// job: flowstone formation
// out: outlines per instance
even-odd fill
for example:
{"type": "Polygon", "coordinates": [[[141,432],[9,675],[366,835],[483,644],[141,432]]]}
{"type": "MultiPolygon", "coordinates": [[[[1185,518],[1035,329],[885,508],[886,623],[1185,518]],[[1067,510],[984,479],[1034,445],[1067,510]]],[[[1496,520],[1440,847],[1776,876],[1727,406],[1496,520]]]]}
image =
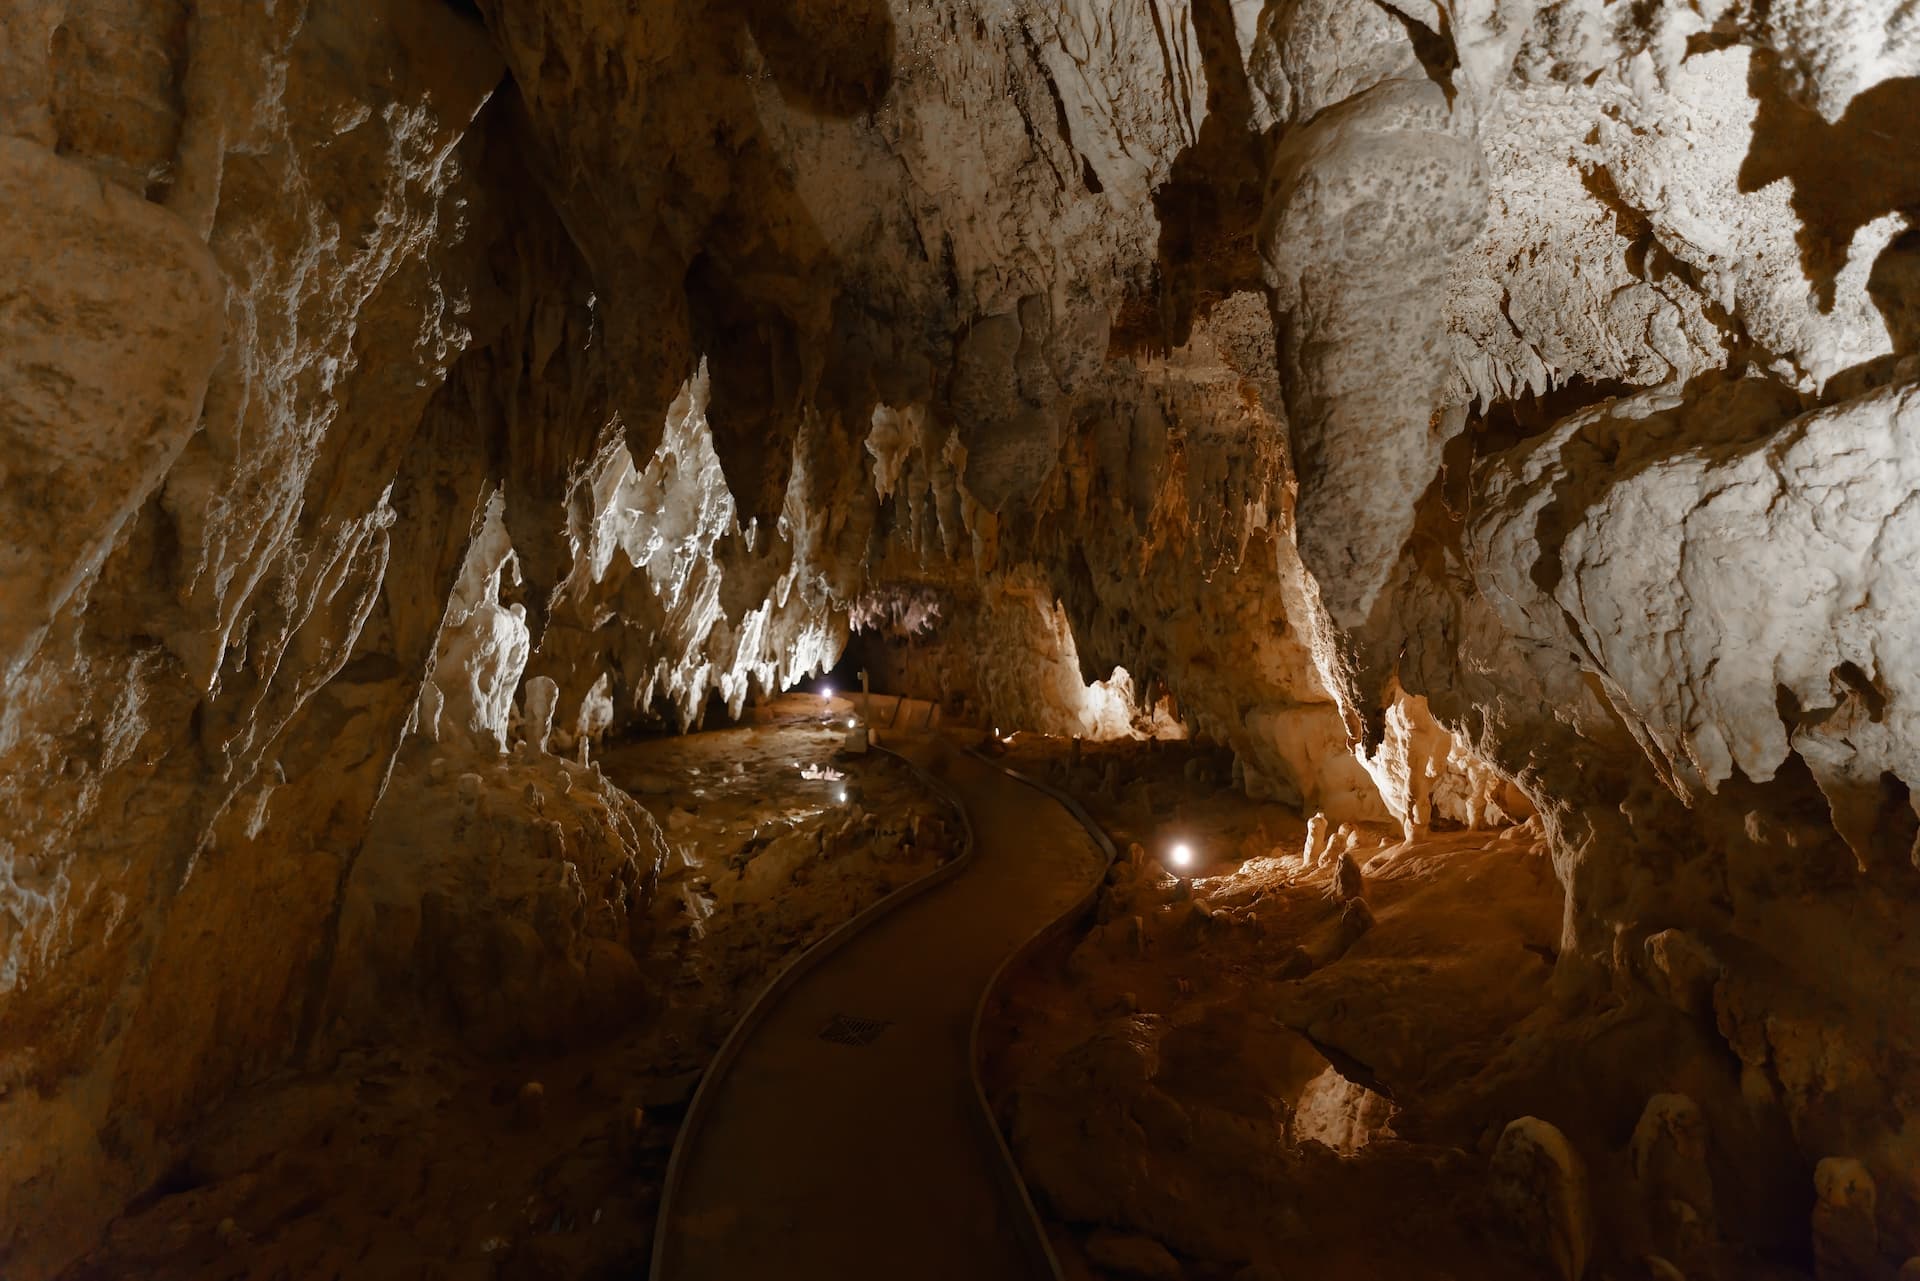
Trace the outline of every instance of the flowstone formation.
{"type": "MultiPolygon", "coordinates": [[[[1508,1226],[1562,1275],[1883,1277],[1920,1252],[1920,816],[1920,588],[1920,152],[1920,20],[1893,0],[1555,0],[352,0],[0,0],[0,942],[0,1272],[53,1277],[174,1166],[200,1117],[239,1087],[335,1055],[336,979],[366,945],[353,890],[382,800],[424,787],[452,814],[465,776],[404,769],[414,752],[494,761],[522,742],[537,795],[592,764],[608,735],[727,719],[849,654],[917,696],[965,701],[983,724],[1110,740],[1160,734],[1221,745],[1236,789],[1338,831],[1535,825],[1563,898],[1549,1004],[1470,1072],[1506,1108],[1486,1146],[1489,1205],[1547,1168],[1555,1200],[1518,1206],[1508,1226]]],[[[662,854],[616,796],[554,805],[563,844],[593,833],[602,900],[629,898],[662,854]]],[[[609,972],[607,923],[546,940],[561,973],[609,972]]]]}

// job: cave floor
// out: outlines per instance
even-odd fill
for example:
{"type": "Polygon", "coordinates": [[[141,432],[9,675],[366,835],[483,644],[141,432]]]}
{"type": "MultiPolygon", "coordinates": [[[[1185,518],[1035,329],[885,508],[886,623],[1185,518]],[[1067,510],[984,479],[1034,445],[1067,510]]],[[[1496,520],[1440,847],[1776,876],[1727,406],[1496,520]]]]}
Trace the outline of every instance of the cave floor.
{"type": "Polygon", "coordinates": [[[1543,1276],[1497,1228],[1485,1196],[1485,1149],[1510,1114],[1471,1083],[1546,1005],[1562,897],[1534,827],[1426,833],[1409,842],[1387,824],[1351,824],[1335,834],[1365,874],[1368,925],[1357,930],[1332,885],[1332,866],[1301,859],[1308,826],[1295,807],[1250,799],[1227,785],[1231,758],[1196,743],[1090,743],[1076,756],[1067,741],[1020,733],[1003,750],[1005,762],[1076,795],[1123,854],[1089,922],[1011,976],[992,1012],[986,1048],[988,1088],[1070,1278],[1183,1277],[1193,1281],[1258,1281],[1281,1276],[1401,1277],[1460,1281],[1543,1276]],[[1180,879],[1165,865],[1177,841],[1195,855],[1180,879]]]}
{"type": "Polygon", "coordinates": [[[1057,802],[934,736],[916,735],[888,742],[954,787],[974,826],[975,854],[957,875],[907,900],[850,938],[774,1003],[706,1098],[668,1221],[662,1278],[885,1276],[964,1279],[1037,1275],[1003,1188],[999,1156],[980,1123],[970,1068],[970,1029],[978,998],[1008,954],[1084,896],[1105,870],[1105,858],[1083,828],[1057,802]]]}
{"type": "MultiPolygon", "coordinates": [[[[576,1029],[567,1042],[477,1049],[463,1028],[437,1020],[432,1002],[389,989],[387,1023],[347,1030],[348,1043],[307,1068],[280,1072],[224,1101],[183,1136],[181,1160],[113,1222],[103,1240],[64,1273],[64,1281],[306,1281],[310,1278],[390,1278],[429,1281],[552,1281],[644,1276],[668,1154],[700,1072],[742,1010],[789,958],[856,913],[936,867],[958,838],[948,812],[900,762],[882,753],[843,754],[847,702],[789,695],[756,708],[755,723],[688,735],[614,741],[595,754],[607,776],[655,815],[672,851],[652,905],[651,947],[637,956],[649,993],[622,1022],[576,1029]]],[[[399,863],[442,864],[453,881],[472,877],[454,842],[428,803],[466,767],[481,775],[489,805],[519,797],[526,778],[581,772],[576,764],[518,754],[458,765],[435,783],[426,751],[401,761],[390,796],[412,835],[439,832],[447,848],[399,863]]],[[[399,896],[402,867],[379,868],[382,895],[399,896]]],[[[491,858],[549,858],[508,841],[491,858]]],[[[448,982],[442,974],[408,972],[423,991],[448,982]]]]}

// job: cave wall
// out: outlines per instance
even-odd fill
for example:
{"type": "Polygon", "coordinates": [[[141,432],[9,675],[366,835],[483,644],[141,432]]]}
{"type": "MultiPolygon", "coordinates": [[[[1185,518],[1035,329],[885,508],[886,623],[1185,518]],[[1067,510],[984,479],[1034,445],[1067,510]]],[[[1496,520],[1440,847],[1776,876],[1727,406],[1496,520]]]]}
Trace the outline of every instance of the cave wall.
{"type": "Polygon", "coordinates": [[[1167,689],[1189,731],[1229,744],[1249,787],[1340,817],[1423,824],[1472,795],[1537,808],[1568,896],[1559,966],[1565,998],[1643,1001],[1670,989],[1652,938],[1678,928],[1716,959],[1702,1029],[1805,1160],[1856,1155],[1874,1175],[1886,1250],[1920,1242],[1915,1125],[1884,1083],[1912,1079],[1914,844],[1914,409],[1919,168],[1906,141],[1920,42],[1908,10],[1852,0],[1623,6],[1578,0],[1379,5],[1350,0],[783,0],[188,3],[184,0],[0,0],[1,259],[19,288],[0,315],[0,801],[0,1260],[30,1276],[66,1256],[166,1164],[171,1138],[221,1092],[312,1047],[346,882],[399,745],[455,702],[498,751],[544,677],[568,742],[638,717],[682,727],[837,659],[861,599],[927,591],[944,602],[939,661],[1011,716],[1041,722],[1071,675],[1167,689]],[[994,687],[980,666],[1045,616],[1062,680],[994,687]],[[461,576],[476,537],[493,549],[483,600],[461,576]]]}
{"type": "Polygon", "coordinates": [[[487,455],[470,426],[464,360],[493,288],[475,251],[500,232],[470,171],[475,127],[502,65],[481,28],[436,5],[192,6],[111,3],[8,5],[6,133],[8,277],[27,284],[7,313],[7,651],[0,737],[7,821],[0,835],[0,979],[4,1245],[27,1273],[77,1247],[165,1162],[163,1134],[243,1075],[283,1061],[301,1036],[304,997],[326,945],[338,887],[399,738],[466,540],[487,455]]]}

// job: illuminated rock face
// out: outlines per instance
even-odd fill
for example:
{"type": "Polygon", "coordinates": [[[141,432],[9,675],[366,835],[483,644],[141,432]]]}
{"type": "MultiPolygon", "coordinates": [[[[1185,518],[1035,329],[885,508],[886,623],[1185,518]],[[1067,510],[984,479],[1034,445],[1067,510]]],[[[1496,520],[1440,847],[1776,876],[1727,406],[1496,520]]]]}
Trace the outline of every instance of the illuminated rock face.
{"type": "Polygon", "coordinates": [[[48,1273],[169,1164],[182,1127],[208,1103],[313,1046],[345,887],[406,734],[498,754],[532,722],[560,753],[636,719],[682,728],[835,662],[853,634],[1007,723],[1095,737],[1139,730],[1145,701],[1233,751],[1244,788],[1341,821],[1500,823],[1537,808],[1569,899],[1558,960],[1567,993],[1663,990],[1649,939],[1682,929],[1721,967],[1694,1011],[1804,1158],[1861,1162],[1885,1252],[1920,1243],[1919,1130],[1893,1081],[1920,1060],[1912,993],[1916,652],[1920,170],[1909,142],[1920,42],[1907,8],[1865,0],[1749,5],[1460,4],[1414,11],[1345,0],[1085,0],[1035,7],[943,0],[353,2],[186,7],[161,0],[0,0],[0,665],[0,1250],[9,1276],[48,1273]]]}
{"type": "Polygon", "coordinates": [[[529,654],[524,605],[502,605],[503,578],[518,579],[519,571],[502,521],[503,497],[498,491],[488,500],[481,528],[469,547],[443,621],[431,673],[422,688],[416,726],[426,737],[499,754],[505,752],[514,699],[529,654]]]}
{"type": "Polygon", "coordinates": [[[682,730],[698,724],[714,694],[738,718],[750,693],[780,690],[837,660],[847,634],[841,567],[833,565],[818,540],[818,512],[804,499],[805,471],[794,468],[796,490],[772,523],[742,517],[715,451],[710,419],[710,378],[704,367],[689,379],[669,409],[664,436],[642,468],[624,444],[611,444],[591,461],[573,498],[585,518],[572,540],[570,569],[553,596],[538,666],[559,685],[564,708],[579,702],[584,711],[561,722],[572,739],[588,731],[584,701],[613,665],[623,674],[623,712],[658,707],[682,730]]]}

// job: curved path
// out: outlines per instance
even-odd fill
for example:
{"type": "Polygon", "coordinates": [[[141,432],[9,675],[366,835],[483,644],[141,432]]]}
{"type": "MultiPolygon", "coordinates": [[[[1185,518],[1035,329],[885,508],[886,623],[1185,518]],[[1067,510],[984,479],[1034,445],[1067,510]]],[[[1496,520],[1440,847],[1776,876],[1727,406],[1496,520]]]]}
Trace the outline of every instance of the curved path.
{"type": "Polygon", "coordinates": [[[1079,903],[1104,873],[1106,856],[1060,803],[934,735],[890,739],[888,746],[931,773],[965,806],[974,832],[974,854],[955,874],[865,924],[749,1014],[749,1027],[703,1086],[670,1176],[656,1241],[654,1281],[728,1281],[895,1278],[1013,1281],[1048,1276],[1049,1268],[1004,1155],[983,1116],[971,1069],[971,1032],[976,1006],[1003,962],[1031,937],[1079,903]]]}

